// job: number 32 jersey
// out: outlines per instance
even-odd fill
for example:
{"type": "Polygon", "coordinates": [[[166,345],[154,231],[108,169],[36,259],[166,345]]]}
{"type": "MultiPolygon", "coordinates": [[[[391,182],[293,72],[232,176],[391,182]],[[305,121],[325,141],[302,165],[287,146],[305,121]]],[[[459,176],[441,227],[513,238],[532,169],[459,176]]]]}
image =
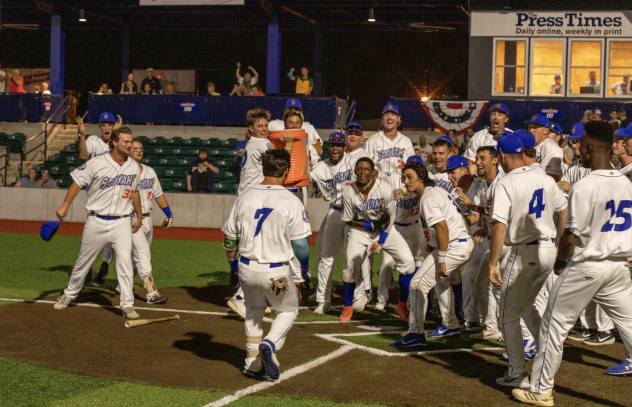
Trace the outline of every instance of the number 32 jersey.
{"type": "Polygon", "coordinates": [[[545,174],[539,168],[521,167],[510,172],[501,178],[494,189],[492,207],[492,220],[507,224],[507,231],[504,245],[510,246],[530,243],[536,240],[548,240],[556,238],[556,226],[553,219],[554,212],[559,212],[567,207],[566,198],[553,179],[545,174]]]}
{"type": "Polygon", "coordinates": [[[632,257],[632,183],[617,170],[598,170],[590,173],[573,185],[569,194],[569,210],[566,227],[579,238],[579,242],[576,246],[571,261],[599,261],[603,260],[618,261],[626,261],[632,257]]]}
{"type": "Polygon", "coordinates": [[[237,198],[231,208],[230,213],[222,229],[226,236],[239,240],[239,252],[242,257],[264,264],[289,262],[294,256],[291,241],[305,238],[311,235],[311,231],[308,217],[304,207],[300,200],[282,186],[272,185],[256,185],[249,189],[237,198]]]}

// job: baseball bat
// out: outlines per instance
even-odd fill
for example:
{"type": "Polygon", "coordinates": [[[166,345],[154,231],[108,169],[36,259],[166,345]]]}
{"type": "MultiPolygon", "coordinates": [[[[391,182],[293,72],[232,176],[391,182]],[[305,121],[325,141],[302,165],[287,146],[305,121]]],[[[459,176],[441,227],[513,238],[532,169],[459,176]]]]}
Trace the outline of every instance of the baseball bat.
{"type": "Polygon", "coordinates": [[[172,320],[176,320],[180,319],[179,315],[175,315],[175,316],[165,318],[153,319],[142,319],[126,321],[125,323],[125,327],[128,328],[141,326],[149,324],[154,323],[172,320]]]}

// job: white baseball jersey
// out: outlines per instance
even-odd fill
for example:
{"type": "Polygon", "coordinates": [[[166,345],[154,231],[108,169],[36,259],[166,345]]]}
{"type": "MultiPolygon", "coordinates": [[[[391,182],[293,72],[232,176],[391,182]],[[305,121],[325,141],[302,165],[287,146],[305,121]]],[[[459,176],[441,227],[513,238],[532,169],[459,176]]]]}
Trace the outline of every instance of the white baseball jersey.
{"type": "Polygon", "coordinates": [[[504,244],[508,246],[531,243],[536,240],[550,240],[556,238],[556,226],[553,220],[554,212],[558,212],[566,208],[567,203],[563,193],[559,189],[555,181],[550,176],[544,176],[539,170],[527,167],[520,167],[510,172],[500,179],[494,189],[492,205],[492,220],[507,224],[507,232],[504,244]]]}
{"type": "Polygon", "coordinates": [[[342,222],[348,222],[352,220],[365,221],[373,221],[379,219],[382,213],[387,212],[392,218],[396,213],[396,209],[393,190],[388,183],[380,179],[376,179],[374,185],[365,200],[363,195],[354,188],[355,182],[345,188],[343,192],[343,207],[342,222]]]}
{"type": "MultiPolygon", "coordinates": [[[[487,184],[486,180],[480,178],[473,181],[470,187],[466,193],[468,197],[475,205],[480,206],[484,206],[485,204],[481,202],[479,197],[483,190],[487,189],[487,184]]],[[[484,214],[479,214],[479,221],[476,223],[471,225],[469,229],[470,235],[482,228],[486,225],[486,219],[484,214]]],[[[463,214],[466,212],[463,207],[459,205],[463,214]]]]}
{"type": "Polygon", "coordinates": [[[504,132],[513,132],[511,129],[505,128],[503,133],[496,135],[489,132],[489,129],[486,128],[474,134],[471,139],[468,147],[463,154],[463,157],[470,161],[475,161],[478,148],[485,146],[497,146],[497,141],[501,136],[504,132]]]}
{"type": "Polygon", "coordinates": [[[536,153],[536,160],[545,171],[548,174],[556,175],[561,177],[563,173],[562,174],[563,151],[554,140],[547,138],[544,141],[535,147],[536,153]]]}
{"type": "MultiPolygon", "coordinates": [[[[470,238],[465,221],[461,213],[460,208],[448,192],[441,188],[433,187],[426,187],[421,197],[419,204],[421,214],[422,226],[429,229],[433,226],[441,221],[445,221],[449,231],[449,242],[470,238]]],[[[436,237],[436,233],[430,233],[430,246],[437,247],[436,237]]]]}
{"type": "Polygon", "coordinates": [[[565,172],[560,181],[565,181],[573,185],[578,181],[584,177],[591,172],[590,168],[586,168],[582,166],[580,160],[576,160],[575,162],[571,164],[565,172]]]}
{"type": "Polygon", "coordinates": [[[398,132],[396,138],[392,141],[386,137],[382,131],[380,131],[369,138],[364,146],[369,158],[373,160],[377,169],[381,172],[381,176],[388,176],[388,182],[393,189],[403,189],[403,183],[401,179],[402,170],[407,161],[410,156],[414,155],[413,145],[409,138],[398,132]]]}
{"type": "Polygon", "coordinates": [[[396,213],[395,222],[404,225],[415,223],[416,221],[420,221],[420,213],[419,202],[420,198],[415,192],[405,195],[396,201],[396,213]]]}
{"type": "Polygon", "coordinates": [[[595,170],[574,185],[569,194],[569,210],[566,225],[579,239],[572,257],[573,262],[588,261],[626,261],[632,257],[632,240],[630,236],[632,225],[632,183],[617,170],[595,170]]]}
{"type": "Polygon", "coordinates": [[[140,190],[140,166],[129,156],[124,164],[120,165],[113,160],[110,155],[106,154],[87,161],[70,174],[74,181],[81,187],[87,187],[87,210],[101,216],[127,216],[133,212],[132,201],[135,191],[140,190]]]}
{"type": "MultiPolygon", "coordinates": [[[[498,182],[505,174],[505,173],[498,171],[494,179],[491,184],[488,184],[486,180],[483,180],[483,188],[478,192],[477,201],[473,202],[478,205],[484,207],[491,204],[493,200],[493,196],[494,190],[498,182]]],[[[488,237],[491,237],[491,227],[489,226],[491,221],[491,215],[479,214],[485,219],[483,224],[488,225],[488,237]]]]}
{"type": "Polygon", "coordinates": [[[264,153],[269,149],[273,148],[271,142],[266,138],[261,138],[251,137],[246,145],[242,163],[242,170],[240,176],[240,181],[237,193],[238,196],[244,193],[249,188],[262,182],[264,178],[261,159],[264,153]]]}
{"type": "MultiPolygon", "coordinates": [[[[313,125],[308,122],[303,121],[301,129],[305,130],[308,136],[308,140],[309,152],[310,158],[313,164],[320,161],[320,157],[315,149],[313,145],[320,141],[322,146],[322,140],[313,125]]],[[[268,123],[268,127],[269,131],[276,131],[285,130],[285,122],[282,120],[273,120],[268,123]]]]}
{"type": "Polygon", "coordinates": [[[316,182],[326,202],[331,205],[342,207],[343,191],[352,181],[353,171],[350,160],[347,159],[347,154],[344,155],[338,164],[332,164],[330,159],[323,160],[315,164],[310,174],[310,180],[316,182]]]}
{"type": "Polygon", "coordinates": [[[141,171],[140,178],[140,186],[139,191],[141,194],[141,201],[143,214],[147,214],[151,212],[153,208],[153,200],[163,195],[163,191],[159,180],[153,168],[143,164],[141,171]]]}
{"type": "Polygon", "coordinates": [[[452,194],[455,189],[451,181],[449,181],[447,172],[441,172],[435,168],[434,164],[432,164],[427,167],[428,173],[429,178],[435,180],[435,186],[439,187],[443,189],[452,194]]]}
{"type": "Polygon", "coordinates": [[[90,159],[99,156],[110,153],[111,150],[108,144],[103,141],[100,135],[92,135],[87,137],[86,138],[86,147],[90,155],[90,159]]]}
{"type": "Polygon", "coordinates": [[[301,201],[285,188],[277,185],[256,185],[237,197],[221,230],[229,237],[239,240],[239,249],[241,257],[264,264],[289,262],[294,256],[291,241],[305,238],[311,235],[311,231],[307,214],[301,201]]]}
{"type": "Polygon", "coordinates": [[[625,176],[629,179],[632,179],[632,163],[629,164],[621,168],[619,171],[625,176]]]}

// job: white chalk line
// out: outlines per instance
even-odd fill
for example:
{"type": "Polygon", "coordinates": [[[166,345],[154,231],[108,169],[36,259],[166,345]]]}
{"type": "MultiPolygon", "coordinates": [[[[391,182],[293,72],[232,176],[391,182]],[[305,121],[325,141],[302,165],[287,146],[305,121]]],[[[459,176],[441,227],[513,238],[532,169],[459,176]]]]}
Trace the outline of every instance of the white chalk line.
{"type": "Polygon", "coordinates": [[[222,398],[203,407],[218,407],[226,405],[243,397],[248,395],[271,387],[281,382],[319,366],[344,354],[353,349],[353,346],[343,346],[328,354],[301,365],[292,368],[280,374],[279,380],[273,382],[267,381],[258,383],[240,390],[231,395],[222,398]]]}

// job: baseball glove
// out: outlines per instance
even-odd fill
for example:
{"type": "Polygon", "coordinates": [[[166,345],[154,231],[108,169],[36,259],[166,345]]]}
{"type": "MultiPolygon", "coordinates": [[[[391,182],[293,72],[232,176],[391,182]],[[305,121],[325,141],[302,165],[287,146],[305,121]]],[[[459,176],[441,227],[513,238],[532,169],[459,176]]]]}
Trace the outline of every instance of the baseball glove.
{"type": "Polygon", "coordinates": [[[169,217],[171,218],[166,218],[161,225],[163,227],[161,228],[167,229],[172,226],[173,221],[173,217],[169,217]]]}
{"type": "Polygon", "coordinates": [[[270,291],[276,295],[278,296],[278,295],[284,291],[290,290],[287,282],[284,277],[280,277],[276,279],[271,279],[271,284],[270,291]]]}
{"type": "Polygon", "coordinates": [[[380,232],[384,230],[389,226],[390,222],[390,217],[388,213],[384,213],[375,221],[373,221],[374,230],[380,232]]]}

